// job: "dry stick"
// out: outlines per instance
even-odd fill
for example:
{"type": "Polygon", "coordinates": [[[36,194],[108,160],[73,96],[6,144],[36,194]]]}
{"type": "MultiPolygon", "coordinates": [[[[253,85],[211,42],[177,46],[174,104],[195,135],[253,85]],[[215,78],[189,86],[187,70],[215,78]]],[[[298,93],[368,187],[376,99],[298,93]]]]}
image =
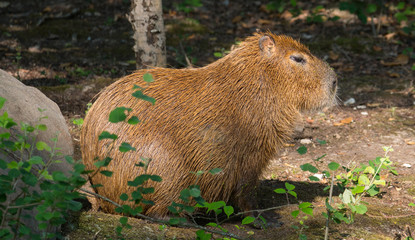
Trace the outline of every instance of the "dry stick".
{"type": "Polygon", "coordinates": [[[188,68],[194,68],[192,64],[188,58],[186,53],[185,52],[185,51],[181,42],[180,40],[179,43],[179,44],[182,52],[185,58],[187,65],[188,63],[188,68]]]}
{"type": "MultiPolygon", "coordinates": [[[[222,232],[210,229],[199,225],[186,223],[181,223],[180,226],[196,228],[204,230],[208,232],[238,239],[243,239],[235,234],[222,232]]],[[[118,207],[122,207],[122,206],[115,202],[101,195],[92,192],[82,188],[79,189],[79,190],[92,195],[96,197],[98,197],[104,200],[113,204],[118,207]]],[[[148,220],[154,222],[165,224],[169,224],[169,221],[159,219],[146,216],[139,213],[138,212],[136,216],[137,216],[146,220],[148,220]]]]}
{"type": "MultiPolygon", "coordinates": [[[[330,212],[328,208],[327,210],[327,218],[326,222],[325,237],[325,238],[323,239],[328,240],[329,228],[330,212]]],[[[332,202],[332,197],[334,185],[334,173],[333,171],[332,176],[330,189],[329,196],[329,203],[331,206],[332,202]]]]}

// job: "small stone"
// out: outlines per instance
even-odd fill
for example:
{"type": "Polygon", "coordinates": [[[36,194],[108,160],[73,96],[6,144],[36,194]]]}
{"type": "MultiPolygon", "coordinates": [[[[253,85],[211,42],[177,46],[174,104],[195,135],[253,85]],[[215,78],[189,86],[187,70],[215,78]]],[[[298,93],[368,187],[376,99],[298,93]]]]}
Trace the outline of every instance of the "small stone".
{"type": "Polygon", "coordinates": [[[312,140],[310,139],[305,138],[307,139],[301,139],[300,142],[302,144],[311,144],[312,142],[312,140]]]}
{"type": "Polygon", "coordinates": [[[349,98],[348,100],[344,102],[344,105],[347,106],[354,104],[356,102],[354,98],[349,98]]]}
{"type": "Polygon", "coordinates": [[[337,134],[332,135],[337,139],[340,139],[342,137],[340,135],[336,133],[337,134]]]}
{"type": "Polygon", "coordinates": [[[366,106],[364,105],[360,105],[355,108],[359,109],[366,109],[366,106]]]}
{"type": "Polygon", "coordinates": [[[411,164],[404,163],[406,164],[402,164],[402,166],[407,168],[411,168],[411,164]]]}
{"type": "Polygon", "coordinates": [[[361,112],[361,115],[368,116],[368,112],[361,112]]]}

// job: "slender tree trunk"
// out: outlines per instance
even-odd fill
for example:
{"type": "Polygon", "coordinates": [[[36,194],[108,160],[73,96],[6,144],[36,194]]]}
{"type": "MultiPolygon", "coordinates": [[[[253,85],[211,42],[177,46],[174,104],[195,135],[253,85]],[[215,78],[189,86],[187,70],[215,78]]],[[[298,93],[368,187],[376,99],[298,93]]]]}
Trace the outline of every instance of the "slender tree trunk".
{"type": "Polygon", "coordinates": [[[133,49],[134,49],[136,57],[136,63],[137,69],[147,68],[156,66],[163,67],[166,65],[165,43],[165,34],[162,13],[162,0],[131,0],[131,11],[128,17],[129,20],[132,25],[134,32],[133,38],[135,42],[133,49]]]}

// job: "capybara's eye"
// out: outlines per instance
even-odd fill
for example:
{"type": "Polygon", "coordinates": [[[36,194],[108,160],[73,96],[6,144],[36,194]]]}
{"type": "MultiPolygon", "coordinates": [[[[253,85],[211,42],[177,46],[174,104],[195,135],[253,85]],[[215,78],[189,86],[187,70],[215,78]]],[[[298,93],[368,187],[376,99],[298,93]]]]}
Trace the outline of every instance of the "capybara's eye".
{"type": "Polygon", "coordinates": [[[298,63],[305,64],[306,62],[306,61],[303,56],[299,55],[292,55],[291,54],[290,59],[298,63]]]}

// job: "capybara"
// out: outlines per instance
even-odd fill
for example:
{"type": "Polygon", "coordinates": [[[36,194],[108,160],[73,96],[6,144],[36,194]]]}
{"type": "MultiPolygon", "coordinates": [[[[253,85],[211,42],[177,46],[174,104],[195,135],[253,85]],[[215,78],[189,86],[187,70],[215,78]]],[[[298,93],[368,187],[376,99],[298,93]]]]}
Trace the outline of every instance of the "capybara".
{"type": "MultiPolygon", "coordinates": [[[[155,205],[145,205],[143,213],[149,216],[166,217],[169,213],[167,207],[174,201],[178,202],[181,190],[195,184],[196,176],[193,172],[218,168],[223,170],[215,175],[203,174],[197,183],[200,187],[203,198],[208,202],[223,200],[243,210],[252,209],[252,192],[262,172],[276,155],[278,150],[288,139],[301,112],[320,109],[324,107],[334,105],[337,86],[336,75],[329,65],[311,54],[308,48],[292,38],[267,32],[256,33],[248,38],[226,56],[204,67],[191,69],[179,69],[157,68],[140,70],[115,82],[102,91],[85,118],[81,136],[82,157],[87,169],[95,169],[93,164],[97,157],[101,160],[108,156],[114,159],[105,170],[113,171],[113,177],[108,177],[98,174],[91,177],[92,184],[101,184],[105,187],[96,188],[98,193],[120,204],[133,204],[121,201],[119,197],[121,193],[130,193],[133,189],[126,184],[143,173],[143,169],[134,165],[140,163],[140,157],[152,159],[148,166],[147,173],[161,176],[162,182],[148,184],[155,187],[154,193],[143,196],[147,199],[154,201],[155,205]],[[129,116],[136,116],[142,121],[136,125],[131,125],[124,122],[114,124],[108,121],[109,113],[117,107],[126,107],[132,109],[129,116]],[[154,80],[142,93],[156,99],[155,105],[132,96],[134,84],[145,88],[146,84],[143,80],[144,73],[152,73],[154,80]],[[106,141],[98,141],[98,137],[103,130],[118,135],[115,145],[111,145],[106,141]],[[122,142],[129,142],[137,150],[125,153],[119,152],[118,147],[122,142]]],[[[106,201],[98,201],[103,211],[114,212],[114,206],[106,201]]]]}

